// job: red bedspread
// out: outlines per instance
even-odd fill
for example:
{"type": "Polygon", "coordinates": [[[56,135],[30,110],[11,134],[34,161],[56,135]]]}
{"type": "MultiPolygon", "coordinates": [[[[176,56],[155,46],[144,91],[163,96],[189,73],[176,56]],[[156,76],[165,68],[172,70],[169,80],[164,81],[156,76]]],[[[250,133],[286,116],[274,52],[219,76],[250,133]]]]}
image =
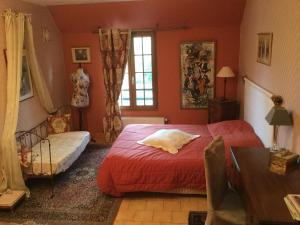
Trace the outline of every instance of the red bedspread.
{"type": "MultiPolygon", "coordinates": [[[[201,190],[205,190],[205,176],[203,154],[203,149],[212,141],[214,136],[221,134],[224,138],[227,149],[231,140],[235,145],[242,146],[247,142],[246,146],[261,146],[261,142],[253,132],[252,128],[248,129],[246,135],[239,134],[231,130],[231,134],[225,132],[228,128],[222,129],[222,123],[216,126],[210,125],[130,125],[126,126],[115,142],[105,158],[99,169],[97,180],[98,185],[101,191],[110,195],[119,196],[126,192],[147,191],[162,191],[173,190],[179,188],[189,188],[201,190]],[[200,134],[201,136],[183,147],[178,153],[174,155],[159,149],[138,144],[137,141],[142,139],[160,129],[178,129],[193,134],[200,134]],[[238,139],[231,136],[238,135],[238,139]]],[[[239,124],[247,124],[243,121],[233,122],[232,130],[239,124]]],[[[240,132],[244,133],[245,129],[240,132]]],[[[230,127],[230,124],[225,125],[230,127]]]]}

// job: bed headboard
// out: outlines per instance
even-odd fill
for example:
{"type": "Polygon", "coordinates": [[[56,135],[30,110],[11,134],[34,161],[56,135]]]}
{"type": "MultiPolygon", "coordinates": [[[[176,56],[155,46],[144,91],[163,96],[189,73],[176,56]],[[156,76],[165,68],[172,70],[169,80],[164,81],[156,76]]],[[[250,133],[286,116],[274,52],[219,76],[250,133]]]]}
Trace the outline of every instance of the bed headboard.
{"type": "Polygon", "coordinates": [[[244,92],[244,120],[251,124],[254,129],[256,133],[260,138],[265,146],[268,147],[272,146],[273,134],[273,127],[266,122],[265,117],[270,110],[274,105],[271,99],[272,94],[256,84],[247,78],[244,78],[245,83],[244,92]]]}

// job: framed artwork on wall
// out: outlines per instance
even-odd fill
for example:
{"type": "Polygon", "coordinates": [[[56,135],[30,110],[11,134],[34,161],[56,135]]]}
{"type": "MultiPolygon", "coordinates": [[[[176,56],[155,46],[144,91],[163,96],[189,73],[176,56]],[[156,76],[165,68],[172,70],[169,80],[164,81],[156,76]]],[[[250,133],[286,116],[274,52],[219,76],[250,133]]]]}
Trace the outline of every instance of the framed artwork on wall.
{"type": "Polygon", "coordinates": [[[73,63],[90,63],[91,61],[90,52],[90,48],[88,47],[73,47],[75,48],[71,48],[72,53],[72,57],[73,63]]]}
{"type": "MultiPolygon", "coordinates": [[[[19,101],[22,101],[27,99],[33,97],[33,88],[32,84],[31,75],[30,69],[28,61],[27,54],[26,50],[23,50],[22,57],[22,68],[21,72],[20,89],[20,94],[19,101]]],[[[3,49],[6,66],[7,64],[7,56],[6,49],[3,49]]]]}
{"type": "Polygon", "coordinates": [[[267,65],[270,65],[271,63],[272,48],[272,44],[273,34],[271,33],[258,33],[258,37],[257,62],[267,65]]]}
{"type": "Polygon", "coordinates": [[[181,108],[186,109],[208,108],[208,100],[214,98],[214,87],[215,65],[215,61],[216,43],[213,41],[196,41],[194,42],[185,42],[180,45],[180,56],[181,60],[180,77],[181,82],[180,86],[181,92],[181,108]]]}
{"type": "Polygon", "coordinates": [[[30,69],[26,52],[24,49],[22,59],[22,70],[20,88],[20,97],[19,101],[22,101],[29,98],[33,97],[33,89],[31,77],[30,69]]]}

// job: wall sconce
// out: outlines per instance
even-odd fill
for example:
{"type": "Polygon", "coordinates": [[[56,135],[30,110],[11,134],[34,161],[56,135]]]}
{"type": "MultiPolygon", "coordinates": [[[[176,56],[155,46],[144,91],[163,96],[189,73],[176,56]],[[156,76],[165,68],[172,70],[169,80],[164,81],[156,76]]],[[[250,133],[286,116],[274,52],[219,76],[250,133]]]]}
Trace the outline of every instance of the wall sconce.
{"type": "Polygon", "coordinates": [[[43,27],[42,30],[42,34],[43,42],[49,42],[50,40],[50,33],[47,27],[43,27]]]}

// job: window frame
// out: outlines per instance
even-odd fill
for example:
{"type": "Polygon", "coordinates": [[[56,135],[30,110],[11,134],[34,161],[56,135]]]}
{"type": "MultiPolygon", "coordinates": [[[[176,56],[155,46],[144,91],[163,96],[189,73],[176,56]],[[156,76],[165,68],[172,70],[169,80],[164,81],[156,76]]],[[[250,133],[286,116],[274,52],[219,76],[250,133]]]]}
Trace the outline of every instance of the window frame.
{"type": "Polygon", "coordinates": [[[144,31],[138,30],[136,31],[132,31],[131,40],[131,46],[128,58],[128,70],[129,90],[130,102],[130,106],[120,106],[121,110],[126,111],[140,111],[153,110],[157,110],[158,106],[157,95],[157,76],[156,55],[156,45],[155,32],[153,31],[144,31]],[[136,103],[136,91],[135,74],[134,53],[134,37],[139,37],[143,36],[151,36],[151,52],[152,58],[151,56],[152,62],[152,79],[153,101],[153,105],[149,106],[144,105],[139,107],[136,103]]]}

